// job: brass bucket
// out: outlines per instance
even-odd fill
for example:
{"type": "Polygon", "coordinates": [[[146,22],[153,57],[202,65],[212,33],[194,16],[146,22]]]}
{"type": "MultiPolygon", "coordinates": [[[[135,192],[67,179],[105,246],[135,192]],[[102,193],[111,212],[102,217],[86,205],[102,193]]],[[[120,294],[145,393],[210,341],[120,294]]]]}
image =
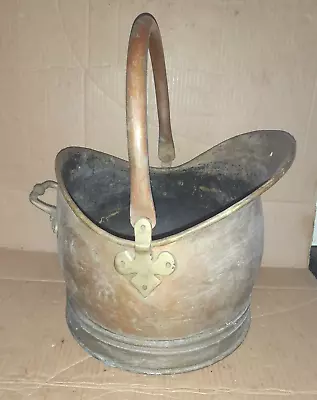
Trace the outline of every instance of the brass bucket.
{"type": "Polygon", "coordinates": [[[295,157],[296,142],[291,135],[283,131],[255,131],[236,136],[219,144],[188,162],[181,165],[171,166],[175,154],[170,121],[168,91],[162,41],[157,23],[150,14],[140,14],[133,23],[128,47],[126,93],[128,161],[87,148],[71,147],[61,149],[55,163],[57,182],[48,181],[35,185],[30,195],[30,202],[49,214],[57,237],[59,258],[66,284],[67,298],[67,323],[72,334],[83,348],[105,364],[140,373],[155,374],[168,374],[190,371],[213,364],[231,353],[243,342],[250,325],[250,305],[252,290],[261,262],[263,250],[263,216],[260,196],[280,179],[290,167],[295,157]],[[146,77],[148,49],[151,55],[155,84],[159,124],[158,154],[162,164],[161,168],[150,167],[148,158],[146,77]],[[57,188],[57,205],[51,205],[38,198],[50,187],[57,188]]]}

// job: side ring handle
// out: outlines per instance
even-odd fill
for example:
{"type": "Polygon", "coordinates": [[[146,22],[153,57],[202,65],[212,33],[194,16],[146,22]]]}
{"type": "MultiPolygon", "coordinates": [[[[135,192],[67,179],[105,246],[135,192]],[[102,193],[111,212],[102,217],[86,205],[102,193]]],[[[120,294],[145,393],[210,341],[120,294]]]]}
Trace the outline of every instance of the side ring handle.
{"type": "Polygon", "coordinates": [[[175,157],[175,149],[173,140],[170,119],[169,98],[163,47],[159,28],[156,21],[152,15],[146,13],[138,16],[132,26],[128,46],[126,80],[126,113],[128,148],[128,152],[130,167],[130,183],[131,187],[130,208],[130,221],[133,227],[140,218],[147,218],[151,223],[152,230],[156,224],[156,214],[152,194],[150,181],[147,128],[147,70],[148,50],[150,53],[155,85],[157,107],[159,126],[159,132],[158,155],[163,167],[170,166],[175,157]]]}
{"type": "Polygon", "coordinates": [[[41,210],[48,214],[49,214],[52,226],[53,232],[55,233],[57,232],[56,213],[56,206],[45,202],[39,199],[39,197],[45,194],[46,190],[50,188],[55,189],[57,189],[58,185],[56,181],[48,180],[41,183],[39,183],[35,184],[29,196],[29,199],[32,204],[41,210]]]}

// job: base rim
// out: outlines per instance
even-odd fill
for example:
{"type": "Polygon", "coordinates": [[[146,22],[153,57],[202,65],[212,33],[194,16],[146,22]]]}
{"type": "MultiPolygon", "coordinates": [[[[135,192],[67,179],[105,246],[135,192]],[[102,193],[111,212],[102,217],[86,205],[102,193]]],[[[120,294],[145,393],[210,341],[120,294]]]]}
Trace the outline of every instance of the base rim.
{"type": "Polygon", "coordinates": [[[168,375],[192,372],[215,364],[233,353],[244,341],[250,328],[251,320],[250,303],[233,322],[221,328],[218,332],[206,331],[201,333],[175,340],[135,340],[144,345],[133,345],[134,340],[123,335],[114,334],[90,320],[68,301],[66,309],[66,319],[69,330],[76,341],[88,354],[102,362],[106,366],[140,374],[153,375],[168,375]],[[164,347],[161,346],[164,341],[164,347]]]}

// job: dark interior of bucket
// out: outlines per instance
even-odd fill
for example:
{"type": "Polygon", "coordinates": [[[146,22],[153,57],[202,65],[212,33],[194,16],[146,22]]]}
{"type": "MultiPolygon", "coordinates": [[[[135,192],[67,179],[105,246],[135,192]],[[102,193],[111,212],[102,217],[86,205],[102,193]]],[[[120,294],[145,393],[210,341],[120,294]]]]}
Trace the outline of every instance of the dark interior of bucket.
{"type": "MultiPolygon", "coordinates": [[[[237,136],[218,145],[186,164],[169,169],[150,168],[152,192],[157,216],[157,223],[153,231],[153,239],[163,238],[182,231],[212,217],[246,197],[273,177],[286,171],[293,160],[295,149],[295,142],[288,133],[280,131],[259,131],[237,136]]],[[[67,149],[60,167],[63,180],[66,188],[73,200],[85,215],[99,227],[119,237],[132,240],[135,236],[129,219],[130,197],[129,166],[127,162],[107,154],[84,148],[67,149]]]]}

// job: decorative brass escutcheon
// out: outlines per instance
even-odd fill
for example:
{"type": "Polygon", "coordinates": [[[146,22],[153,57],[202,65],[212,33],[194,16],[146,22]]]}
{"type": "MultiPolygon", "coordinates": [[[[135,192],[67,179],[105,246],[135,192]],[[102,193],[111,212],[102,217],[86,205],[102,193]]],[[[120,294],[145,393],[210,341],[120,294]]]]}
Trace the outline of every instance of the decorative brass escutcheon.
{"type": "Polygon", "coordinates": [[[130,251],[128,250],[118,253],[114,260],[115,268],[119,274],[124,275],[130,282],[141,294],[145,299],[162,281],[162,277],[170,275],[176,270],[176,261],[174,257],[171,253],[165,251],[160,253],[154,261],[151,249],[152,228],[149,220],[145,218],[141,218],[136,223],[134,228],[135,236],[135,251],[130,251]]]}

